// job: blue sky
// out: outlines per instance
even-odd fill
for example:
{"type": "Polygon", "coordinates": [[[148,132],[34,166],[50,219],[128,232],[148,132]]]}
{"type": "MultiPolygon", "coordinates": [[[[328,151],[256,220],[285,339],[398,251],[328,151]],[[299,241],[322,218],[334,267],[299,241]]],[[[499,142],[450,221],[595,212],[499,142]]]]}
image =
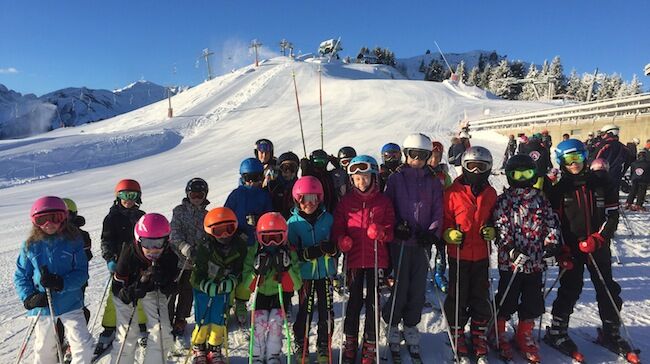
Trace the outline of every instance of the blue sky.
{"type": "Polygon", "coordinates": [[[434,39],[447,52],[462,52],[476,49],[495,50],[512,58],[538,63],[560,54],[567,74],[573,67],[580,73],[593,71],[596,66],[606,73],[618,72],[628,81],[635,72],[648,89],[650,78],[642,76],[644,64],[650,63],[650,32],[649,28],[650,0],[605,1],[601,0],[549,0],[541,1],[469,0],[445,2],[435,1],[314,1],[310,0],[250,1],[199,0],[183,1],[159,0],[61,1],[3,0],[0,4],[0,23],[3,29],[0,39],[0,83],[19,92],[41,94],[71,86],[112,89],[122,87],[141,78],[161,84],[195,85],[205,79],[205,65],[195,66],[202,49],[208,47],[216,52],[212,63],[218,74],[253,61],[246,47],[254,37],[269,47],[268,51],[279,52],[278,42],[285,37],[304,53],[315,51],[320,41],[341,35],[344,55],[354,55],[363,45],[389,47],[399,59],[422,54],[427,49],[435,50],[434,39]]]}

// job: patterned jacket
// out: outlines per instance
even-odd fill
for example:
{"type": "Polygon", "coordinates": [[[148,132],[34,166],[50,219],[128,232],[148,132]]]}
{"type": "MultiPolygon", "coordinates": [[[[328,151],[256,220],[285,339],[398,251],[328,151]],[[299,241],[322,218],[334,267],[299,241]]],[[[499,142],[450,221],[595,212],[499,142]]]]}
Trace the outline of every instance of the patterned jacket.
{"type": "Polygon", "coordinates": [[[194,247],[195,251],[198,246],[207,236],[203,228],[203,222],[204,218],[207,213],[206,207],[210,202],[206,199],[200,207],[195,206],[185,197],[180,205],[174,207],[171,223],[170,246],[179,259],[179,268],[187,270],[192,269],[192,265],[195,257],[185,257],[180,251],[182,244],[187,243],[194,247]]]}
{"type": "Polygon", "coordinates": [[[550,203],[539,190],[532,188],[514,188],[510,187],[498,196],[493,214],[494,225],[497,230],[498,262],[500,270],[505,271],[512,270],[512,263],[508,254],[511,249],[516,248],[530,258],[523,266],[523,273],[529,273],[543,271],[546,267],[543,257],[545,245],[559,245],[561,238],[559,227],[559,219],[552,209],[550,203]]]}

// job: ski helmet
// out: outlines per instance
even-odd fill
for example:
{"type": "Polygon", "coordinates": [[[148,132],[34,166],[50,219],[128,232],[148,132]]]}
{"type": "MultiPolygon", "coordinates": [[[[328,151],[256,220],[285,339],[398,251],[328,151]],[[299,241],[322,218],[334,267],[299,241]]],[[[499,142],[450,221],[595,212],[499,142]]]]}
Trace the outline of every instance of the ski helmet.
{"type": "Polygon", "coordinates": [[[329,156],[324,150],[320,149],[312,151],[309,158],[314,165],[321,168],[321,169],[325,169],[329,161],[329,156]]]}
{"type": "Polygon", "coordinates": [[[270,159],[274,158],[273,157],[273,153],[274,149],[273,143],[268,139],[263,138],[256,141],[255,144],[254,154],[256,158],[259,158],[258,152],[269,152],[270,154],[270,159]]]}
{"type": "Polygon", "coordinates": [[[491,171],[493,161],[491,153],[486,148],[479,146],[474,146],[467,149],[463,154],[461,158],[461,164],[464,170],[473,173],[482,173],[491,171]],[[482,162],[484,165],[474,165],[470,162],[482,162]]]}
{"type": "Polygon", "coordinates": [[[256,236],[258,241],[262,246],[281,245],[286,244],[287,238],[287,231],[288,229],[286,221],[280,213],[276,212],[268,212],[261,216],[258,221],[256,228],[256,236]]]}
{"type": "Polygon", "coordinates": [[[324,193],[322,185],[320,181],[316,177],[310,176],[303,176],[296,181],[292,189],[292,197],[295,202],[299,202],[303,195],[309,194],[313,194],[317,195],[318,202],[321,203],[324,199],[324,193]]]}
{"type": "Polygon", "coordinates": [[[415,133],[407,136],[403,143],[403,150],[404,156],[408,159],[409,157],[416,158],[426,161],[430,158],[432,151],[432,142],[429,137],[423,134],[419,133],[415,133]]]}
{"type": "Polygon", "coordinates": [[[618,136],[619,134],[620,129],[617,125],[613,124],[605,124],[600,130],[600,131],[602,134],[606,134],[608,133],[613,135],[614,136],[618,136]]]}
{"type": "Polygon", "coordinates": [[[157,213],[147,213],[139,219],[134,228],[134,242],[142,253],[148,260],[153,261],[157,260],[162,253],[164,248],[168,245],[169,236],[171,232],[171,227],[169,222],[165,216],[157,213]]]}
{"type": "Polygon", "coordinates": [[[636,138],[632,138],[632,143],[636,144],[634,145],[639,145],[640,143],[640,139],[635,137],[636,138]]]}
{"type": "Polygon", "coordinates": [[[294,153],[290,151],[281,154],[278,159],[278,165],[280,165],[285,162],[293,162],[297,165],[298,165],[300,161],[298,156],[294,153]]]}
{"type": "Polygon", "coordinates": [[[130,179],[124,179],[119,181],[115,188],[115,192],[116,196],[120,191],[125,191],[142,192],[141,189],[140,185],[136,180],[130,179]]]}
{"type": "Polygon", "coordinates": [[[590,166],[590,170],[595,171],[603,171],[608,172],[610,167],[609,162],[606,160],[602,158],[596,158],[591,162],[590,166]]]}
{"type": "Polygon", "coordinates": [[[352,147],[350,146],[346,146],[339,149],[338,154],[337,156],[339,160],[346,159],[351,159],[357,156],[356,150],[352,147]]]}
{"type": "Polygon", "coordinates": [[[66,206],[69,213],[72,214],[76,214],[78,210],[77,207],[76,203],[71,199],[69,198],[64,198],[61,200],[63,200],[66,206]]]}
{"type": "Polygon", "coordinates": [[[216,238],[226,238],[232,236],[238,228],[238,221],[234,212],[229,207],[218,207],[209,211],[204,218],[203,226],[206,233],[215,237],[216,238]]]}
{"type": "Polygon", "coordinates": [[[444,148],[442,144],[440,142],[436,141],[432,141],[432,152],[442,153],[444,152],[444,148]]]}
{"type": "Polygon", "coordinates": [[[392,168],[397,167],[398,164],[401,163],[401,150],[400,146],[395,143],[388,143],[383,146],[381,150],[381,154],[382,160],[387,167],[392,168]]]}
{"type": "Polygon", "coordinates": [[[529,155],[523,154],[517,154],[508,159],[505,166],[505,172],[509,185],[512,187],[520,188],[531,187],[535,184],[537,175],[536,170],[536,163],[529,155]]]}
{"type": "Polygon", "coordinates": [[[60,223],[66,220],[68,216],[68,210],[66,204],[61,198],[53,196],[46,196],[38,199],[34,202],[30,210],[30,217],[33,224],[37,226],[44,225],[46,221],[40,221],[39,216],[53,214],[53,217],[49,221],[56,223],[60,223]]]}
{"type": "Polygon", "coordinates": [[[382,155],[383,155],[388,152],[392,152],[396,151],[401,153],[401,149],[399,145],[395,143],[388,143],[384,145],[381,150],[382,155]]]}
{"type": "Polygon", "coordinates": [[[559,165],[563,167],[564,163],[563,159],[566,154],[573,153],[579,153],[584,161],[587,157],[587,150],[583,142],[579,140],[575,139],[568,139],[561,142],[556,146],[555,153],[556,161],[559,165]]]}
{"type": "Polygon", "coordinates": [[[377,161],[373,157],[366,155],[360,155],[353,158],[350,162],[348,166],[348,174],[351,175],[363,173],[367,173],[375,175],[379,173],[379,169],[377,161]]]}
{"type": "Polygon", "coordinates": [[[464,139],[469,139],[471,138],[470,134],[466,131],[461,131],[459,134],[459,138],[463,139],[466,138],[464,139]]]}
{"type": "Polygon", "coordinates": [[[206,194],[207,195],[209,188],[208,190],[208,185],[206,181],[205,180],[201,178],[197,177],[193,178],[187,182],[185,190],[186,194],[188,194],[191,192],[202,192],[206,194]]]}
{"type": "Polygon", "coordinates": [[[247,158],[242,161],[240,165],[239,171],[240,175],[257,173],[261,173],[260,174],[264,172],[264,167],[260,161],[258,159],[254,158],[247,158]]]}

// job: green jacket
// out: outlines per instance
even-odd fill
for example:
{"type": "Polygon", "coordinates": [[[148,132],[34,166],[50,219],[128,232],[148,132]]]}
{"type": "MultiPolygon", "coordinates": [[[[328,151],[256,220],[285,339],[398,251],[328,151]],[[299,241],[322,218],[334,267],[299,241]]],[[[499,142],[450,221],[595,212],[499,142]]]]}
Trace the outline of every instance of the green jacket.
{"type": "MultiPolygon", "coordinates": [[[[278,293],[278,283],[282,283],[284,292],[298,291],[302,285],[302,281],[300,273],[300,263],[297,254],[294,250],[290,249],[291,265],[288,271],[279,275],[275,268],[271,268],[265,276],[260,277],[258,284],[258,293],[268,296],[274,295],[278,293]]],[[[279,247],[259,247],[259,243],[255,242],[250,248],[244,264],[244,269],[242,279],[242,283],[251,288],[251,293],[255,289],[254,284],[257,278],[253,268],[255,259],[259,252],[265,251],[271,254],[279,247]]]]}
{"type": "Polygon", "coordinates": [[[242,232],[238,232],[227,245],[220,244],[214,237],[209,235],[205,237],[205,241],[197,245],[197,248],[194,261],[194,267],[191,275],[190,282],[195,289],[200,289],[200,283],[207,279],[215,282],[219,282],[228,276],[233,275],[240,281],[247,254],[247,235],[242,232]]]}

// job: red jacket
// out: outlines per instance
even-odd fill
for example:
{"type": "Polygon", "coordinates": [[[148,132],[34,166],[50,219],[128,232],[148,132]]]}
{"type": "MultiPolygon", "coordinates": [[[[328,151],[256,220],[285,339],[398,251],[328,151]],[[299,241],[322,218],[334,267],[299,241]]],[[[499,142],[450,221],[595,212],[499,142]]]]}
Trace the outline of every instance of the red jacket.
{"type": "MultiPolygon", "coordinates": [[[[449,228],[460,229],[464,235],[464,239],[460,253],[460,260],[477,261],[488,258],[487,242],[480,237],[480,227],[491,224],[491,219],[492,213],[495,207],[497,195],[495,189],[488,185],[476,198],[471,191],[471,187],[462,183],[462,176],[457,178],[450,187],[445,190],[444,197],[444,220],[443,225],[445,230],[449,228]]],[[[456,258],[456,245],[447,245],[447,251],[451,260],[456,258]]]]}
{"type": "Polygon", "coordinates": [[[374,241],[367,236],[367,227],[373,223],[384,227],[386,235],[383,240],[378,242],[378,268],[389,268],[389,252],[387,243],[393,240],[393,233],[395,216],[393,206],[389,198],[381,193],[375,185],[374,190],[367,195],[362,195],[357,189],[353,189],[343,197],[337,206],[334,215],[334,221],[332,229],[332,238],[334,242],[338,242],[340,238],[347,235],[353,239],[352,249],[346,253],[346,269],[369,268],[374,268],[374,241]]]}

